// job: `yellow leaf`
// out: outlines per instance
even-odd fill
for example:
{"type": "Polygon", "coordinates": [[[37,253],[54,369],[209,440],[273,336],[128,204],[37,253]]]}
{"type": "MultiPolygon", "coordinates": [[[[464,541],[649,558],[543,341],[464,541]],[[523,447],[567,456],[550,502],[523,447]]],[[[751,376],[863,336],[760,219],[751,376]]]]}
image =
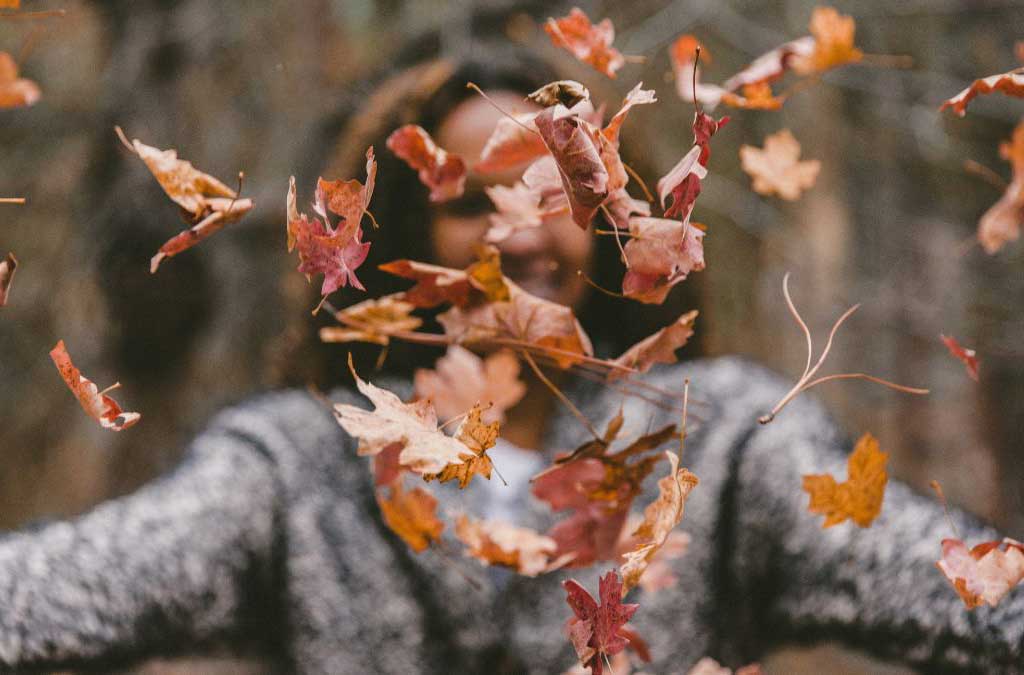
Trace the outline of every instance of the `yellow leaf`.
{"type": "Polygon", "coordinates": [[[859,527],[868,527],[878,515],[881,509],[888,476],[885,467],[889,454],[880,451],[877,440],[869,433],[865,433],[858,442],[848,460],[848,480],[840,484],[829,474],[803,476],[803,489],[810,494],[809,512],[825,515],[824,528],[830,527],[851,518],[859,527]]]}

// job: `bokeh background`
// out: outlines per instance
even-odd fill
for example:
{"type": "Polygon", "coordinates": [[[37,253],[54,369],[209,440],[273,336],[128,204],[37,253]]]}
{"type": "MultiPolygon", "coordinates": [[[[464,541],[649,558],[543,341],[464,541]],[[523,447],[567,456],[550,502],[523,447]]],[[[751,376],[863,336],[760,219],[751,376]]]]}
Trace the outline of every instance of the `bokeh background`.
{"type": "MultiPolygon", "coordinates": [[[[218,409],[260,390],[288,383],[310,325],[310,290],[284,245],[284,198],[289,174],[307,186],[323,168],[337,140],[340,119],[363,99],[395,59],[432,33],[443,56],[472,48],[473,18],[483,12],[504,23],[507,33],[614,103],[639,79],[658,90],[662,103],[632,112],[623,145],[643,154],[651,183],[690,147],[692,107],[675,96],[666,47],[682,32],[696,33],[714,57],[703,77],[719,82],[767,49],[805,33],[813,0],[643,0],[578,3],[590,16],[613,19],[621,52],[646,57],[610,83],[550,45],[538,22],[566,11],[571,4],[414,0],[321,0],[268,2],[24,0],[25,9],[64,8],[67,17],[39,23],[0,21],[0,49],[22,55],[23,74],[41,84],[44,99],[33,108],[0,112],[0,196],[25,196],[27,206],[0,206],[0,254],[13,249],[21,262],[9,307],[0,311],[0,523],[6,530],[40,519],[78,514],[101,500],[125,493],[174,465],[192,434],[218,409]],[[240,169],[256,207],[248,217],[149,275],[148,260],[157,247],[183,225],[147,170],[116,142],[114,124],[151,145],[176,148],[197,166],[231,183],[240,169]],[[129,433],[111,435],[83,415],[51,364],[47,351],[63,338],[79,367],[102,386],[120,380],[119,400],[145,416],[129,433]]],[[[852,302],[865,303],[839,336],[827,372],[861,370],[933,390],[929,397],[910,397],[862,383],[828,384],[817,391],[851,435],[872,431],[891,454],[892,475],[923,490],[936,478],[951,501],[994,521],[1009,535],[1024,538],[1024,464],[1019,461],[1024,424],[1024,246],[1017,243],[990,257],[972,242],[978,217],[999,197],[999,189],[963,169],[964,160],[973,159],[1009,178],[997,149],[1024,113],[1024,101],[997,96],[976,101],[965,119],[937,112],[938,105],[975,77],[1015,68],[1014,42],[1024,35],[1024,3],[1004,0],[841,0],[835,6],[857,19],[857,44],[868,53],[912,57],[912,68],[848,67],[828,74],[776,113],[740,112],[716,139],[710,174],[694,217],[708,225],[707,270],[686,283],[701,312],[697,355],[747,354],[795,378],[803,367],[805,343],[782,303],[782,275],[791,271],[794,298],[816,335],[825,336],[832,321],[852,302]],[[738,147],[786,127],[823,166],[817,185],[793,205],[755,195],[739,166],[738,147]],[[981,382],[975,385],[939,341],[939,333],[953,334],[982,355],[981,382]]],[[[768,672],[889,672],[890,667],[830,646],[785,650],[767,659],[768,672]]],[[[220,656],[140,665],[147,672],[262,672],[270,667],[257,659],[220,656]]]]}

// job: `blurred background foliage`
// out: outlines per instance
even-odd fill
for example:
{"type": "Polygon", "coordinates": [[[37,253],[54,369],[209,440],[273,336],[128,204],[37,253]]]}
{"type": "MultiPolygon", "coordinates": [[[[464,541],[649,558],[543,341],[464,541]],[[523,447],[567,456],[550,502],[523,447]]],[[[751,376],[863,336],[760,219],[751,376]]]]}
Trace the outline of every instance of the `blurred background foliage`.
{"type": "MultiPolygon", "coordinates": [[[[690,147],[692,107],[676,98],[666,48],[682,32],[696,33],[713,57],[703,77],[719,82],[757,55],[805,32],[814,0],[644,0],[578,3],[593,18],[612,18],[620,51],[646,57],[642,65],[628,64],[611,83],[552,48],[537,21],[567,11],[564,3],[460,2],[449,0],[325,0],[264,2],[25,0],[25,9],[65,8],[67,17],[42,23],[0,22],[0,48],[16,55],[30,42],[22,73],[40,84],[44,99],[33,108],[0,112],[0,196],[26,196],[28,206],[0,206],[0,253],[13,250],[21,261],[10,306],[0,312],[0,450],[0,527],[12,528],[36,519],[75,514],[106,498],[127,492],[173,465],[192,434],[218,409],[259,390],[280,385],[310,325],[310,291],[284,246],[284,197],[289,174],[308,186],[320,172],[336,140],[340,116],[368,94],[377,75],[421,36],[439,30],[442,54],[471,49],[472,16],[485,10],[502,19],[509,38],[529,45],[614,104],[637,80],[657,89],[662,103],[633,111],[623,145],[642,155],[656,178],[690,147]],[[114,124],[151,145],[175,148],[198,167],[231,183],[240,169],[257,208],[248,217],[149,275],[148,259],[163,241],[182,228],[179,217],[144,167],[115,141],[114,124]],[[121,380],[120,400],[145,419],[124,435],[105,432],[79,411],[46,354],[63,337],[78,366],[101,386],[121,380]]],[[[1024,26],[1024,3],[1004,0],[842,0],[836,8],[857,18],[857,43],[866,53],[912,56],[913,68],[847,67],[828,74],[776,113],[740,112],[715,140],[711,171],[694,217],[707,225],[707,270],[686,282],[698,299],[700,350],[704,355],[747,354],[794,378],[802,370],[804,341],[782,304],[781,277],[790,270],[795,301],[817,336],[851,303],[865,303],[839,336],[828,372],[862,370],[933,390],[930,397],[910,397],[861,383],[829,384],[817,391],[851,435],[872,431],[892,454],[892,474],[924,491],[930,479],[940,480],[949,498],[1024,539],[1024,465],[1020,461],[1024,391],[1024,245],[1014,244],[992,257],[972,243],[978,217],[1000,196],[996,188],[962,169],[969,158],[1009,176],[997,150],[1024,112],[1024,101],[995,96],[975,102],[965,119],[937,112],[938,104],[977,77],[1015,68],[1014,45],[1024,26]],[[794,204],[758,197],[739,167],[737,148],[787,127],[823,167],[816,186],[794,204]],[[938,340],[940,332],[954,335],[982,356],[981,383],[972,383],[938,340]]],[[[883,672],[883,667],[851,654],[813,648],[771,656],[768,671],[883,672]]],[[[147,672],[253,672],[264,665],[224,660],[150,663],[147,672]]],[[[402,198],[378,192],[374,200],[402,198]]]]}

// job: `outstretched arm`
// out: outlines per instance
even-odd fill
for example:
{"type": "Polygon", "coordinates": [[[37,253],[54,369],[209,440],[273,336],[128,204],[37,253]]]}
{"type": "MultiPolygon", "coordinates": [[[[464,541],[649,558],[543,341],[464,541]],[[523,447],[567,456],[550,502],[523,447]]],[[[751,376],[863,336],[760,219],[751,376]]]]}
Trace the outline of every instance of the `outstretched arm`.
{"type": "Polygon", "coordinates": [[[230,431],[210,431],[195,440],[184,462],[175,471],[128,496],[106,503],[74,520],[49,523],[35,529],[0,536],[0,666],[13,669],[66,667],[85,662],[92,666],[110,664],[150,654],[172,652],[184,645],[241,633],[241,623],[267,596],[278,491],[273,464],[256,443],[230,431]]]}
{"type": "MultiPolygon", "coordinates": [[[[848,522],[823,530],[823,517],[807,512],[808,496],[801,488],[802,474],[831,473],[841,482],[847,475],[846,459],[850,450],[817,404],[806,400],[792,406],[772,424],[752,430],[736,461],[734,539],[737,547],[731,577],[736,600],[751,609],[747,619],[761,627],[750,631],[772,641],[834,640],[932,672],[1019,672],[1024,669],[1024,588],[1013,591],[995,608],[968,610],[935,565],[943,538],[954,536],[940,504],[895,481],[888,484],[880,517],[866,530],[848,522]]],[[[954,511],[951,518],[968,546],[1001,537],[966,513],[954,511]]]]}

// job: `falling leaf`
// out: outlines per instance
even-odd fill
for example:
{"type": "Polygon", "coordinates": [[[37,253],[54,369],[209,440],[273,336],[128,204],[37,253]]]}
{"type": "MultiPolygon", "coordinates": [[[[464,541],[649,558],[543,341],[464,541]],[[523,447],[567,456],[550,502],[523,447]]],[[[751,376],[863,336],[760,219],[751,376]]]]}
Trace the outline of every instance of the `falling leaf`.
{"type": "Polygon", "coordinates": [[[135,139],[129,142],[120,127],[115,127],[118,136],[145,164],[170,199],[177,204],[193,226],[165,242],[151,260],[150,273],[155,273],[163,260],[189,249],[217,232],[228,224],[238,220],[254,207],[251,199],[240,199],[235,191],[212,176],[198,170],[189,162],[178,158],[175,149],[160,150],[135,139]]]}
{"type": "Polygon", "coordinates": [[[607,450],[622,424],[621,413],[609,425],[602,439],[588,442],[569,455],[556,460],[556,465],[534,477],[532,491],[535,497],[546,502],[556,511],[571,510],[569,516],[554,525],[547,534],[557,542],[559,555],[574,555],[569,566],[584,567],[596,561],[616,559],[620,555],[617,547],[633,501],[640,493],[643,481],[663,458],[663,454],[643,455],[677,436],[675,426],[671,425],[640,437],[618,452],[607,455],[607,450]]]}
{"type": "Polygon", "coordinates": [[[731,107],[752,110],[776,111],[782,108],[785,98],[775,96],[770,83],[765,82],[742,85],[740,94],[726,92],[721,95],[721,101],[731,107]]]}
{"type": "MultiPolygon", "coordinates": [[[[675,322],[651,335],[631,347],[613,362],[640,372],[646,372],[656,363],[672,364],[677,361],[675,351],[684,345],[693,334],[693,327],[698,314],[698,310],[693,310],[680,316],[675,322]]],[[[611,370],[607,379],[612,380],[622,376],[622,371],[611,370]]]]}
{"type": "Polygon", "coordinates": [[[485,302],[506,300],[510,293],[507,280],[501,275],[500,256],[494,246],[484,246],[477,249],[478,260],[463,271],[409,260],[396,260],[380,265],[380,269],[391,274],[416,281],[416,285],[402,294],[403,299],[420,308],[430,308],[447,302],[457,307],[467,307],[485,302]]]}
{"type": "Polygon", "coordinates": [[[36,83],[28,79],[20,78],[17,64],[12,56],[6,52],[0,52],[0,109],[5,109],[23,107],[34,105],[41,97],[40,89],[36,83]]]}
{"type": "Polygon", "coordinates": [[[948,349],[950,354],[964,363],[968,376],[975,381],[979,381],[979,362],[975,350],[963,347],[954,337],[940,335],[941,339],[948,349]]]}
{"type": "Polygon", "coordinates": [[[6,306],[18,263],[17,260],[12,252],[8,252],[7,257],[0,262],[0,308],[6,306]]]}
{"type": "Polygon", "coordinates": [[[501,117],[481,152],[479,161],[472,167],[476,172],[489,173],[506,171],[522,166],[545,155],[547,150],[535,127],[534,120],[536,112],[515,114],[510,117],[501,117]]]}
{"type": "Polygon", "coordinates": [[[829,474],[803,475],[803,489],[810,494],[809,512],[826,516],[823,527],[827,528],[843,522],[849,518],[862,528],[870,526],[881,510],[885,488],[888,478],[885,466],[889,454],[880,451],[877,440],[869,433],[865,433],[858,441],[848,460],[848,479],[840,484],[829,474]]]}
{"type": "Polygon", "coordinates": [[[646,593],[655,593],[677,586],[678,579],[670,561],[676,560],[684,556],[688,549],[692,539],[688,533],[676,531],[670,532],[662,546],[654,551],[653,555],[648,561],[647,568],[643,572],[637,585],[646,593]]]}
{"type": "Polygon", "coordinates": [[[938,110],[952,109],[958,116],[965,117],[967,105],[979,95],[985,95],[995,92],[1001,92],[1006,95],[1019,98],[1024,97],[1024,72],[1019,69],[978,79],[969,86],[956,95],[945,101],[938,110]]]}
{"type": "Polygon", "coordinates": [[[437,500],[429,492],[418,486],[407,492],[403,487],[401,480],[397,480],[391,486],[376,490],[376,497],[385,523],[394,532],[416,553],[426,550],[431,544],[440,540],[444,525],[436,516],[437,500]]]}
{"type": "Polygon", "coordinates": [[[677,216],[682,220],[687,219],[701,190],[701,181],[707,174],[707,170],[699,161],[702,151],[701,147],[694,145],[688,153],[663,177],[658,181],[657,186],[660,201],[666,218],[677,216]],[[666,203],[671,196],[671,205],[666,208],[666,203]]]}
{"type": "Polygon", "coordinates": [[[511,525],[500,521],[475,520],[461,514],[455,523],[455,536],[468,547],[466,554],[475,558],[488,565],[508,567],[523,575],[532,577],[549,570],[557,546],[555,541],[530,529],[511,525]]]}
{"type": "Polygon", "coordinates": [[[101,392],[94,383],[81,375],[80,371],[74,366],[62,340],[50,351],[50,356],[65,382],[75,396],[86,413],[95,420],[104,428],[119,431],[129,428],[142,419],[138,412],[123,412],[118,403],[104,393],[119,386],[119,382],[101,392]]]}
{"type": "Polygon", "coordinates": [[[623,595],[638,584],[652,560],[668,539],[670,533],[683,518],[686,500],[692,490],[699,482],[696,476],[686,469],[678,469],[679,456],[674,453],[665,452],[671,466],[669,475],[659,480],[659,497],[645,508],[643,520],[632,535],[639,540],[637,547],[623,555],[625,559],[621,567],[623,582],[623,595]]]}
{"type": "Polygon", "coordinates": [[[624,247],[628,268],[623,280],[623,295],[647,304],[662,304],[672,287],[686,279],[690,272],[703,270],[705,266],[703,254],[703,230],[688,222],[662,218],[635,217],[630,220],[631,239],[624,247]]]}
{"type": "Polygon", "coordinates": [[[979,544],[969,550],[960,539],[943,539],[942,544],[942,557],[936,564],[953,586],[969,610],[986,603],[993,607],[1015,586],[1024,578],[1024,544],[1006,537],[1002,542],[994,541],[979,544]]]}
{"type": "Polygon", "coordinates": [[[766,137],[763,149],[743,144],[740,149],[740,157],[743,170],[753,178],[753,188],[758,194],[767,195],[777,194],[780,198],[790,201],[798,199],[803,191],[813,186],[820,170],[820,162],[816,160],[799,161],[801,147],[789,131],[785,129],[777,133],[766,137]]]}
{"type": "Polygon", "coordinates": [[[252,209],[253,203],[251,199],[208,198],[206,203],[211,212],[197,224],[175,236],[162,245],[156,254],[151,258],[150,267],[151,273],[155,273],[164,258],[171,257],[191,248],[203,240],[214,234],[226,225],[239,219],[252,209]]]}
{"type": "Polygon", "coordinates": [[[594,25],[584,12],[575,6],[567,16],[557,19],[549,18],[544,27],[553,44],[570,52],[579,60],[590,65],[595,69],[610,78],[615,78],[617,72],[626,61],[621,53],[612,46],[615,34],[612,22],[606,18],[594,25]]]}
{"type": "Polygon", "coordinates": [[[546,109],[535,117],[535,123],[545,144],[556,162],[565,194],[568,198],[573,221],[584,230],[588,227],[598,209],[609,195],[611,179],[602,154],[602,136],[597,128],[578,116],[566,114],[557,117],[560,106],[546,109]]]}
{"type": "Polygon", "coordinates": [[[622,583],[615,571],[609,571],[599,582],[600,606],[594,599],[579,583],[572,579],[562,582],[567,594],[567,601],[574,614],[569,620],[568,627],[570,638],[581,664],[585,667],[590,667],[592,675],[600,675],[603,671],[603,660],[624,650],[629,643],[629,639],[621,634],[621,630],[640,607],[636,604],[621,604],[622,583]]]}
{"type": "Polygon", "coordinates": [[[580,361],[579,356],[590,356],[594,353],[591,342],[576,318],[571,308],[530,294],[505,278],[509,294],[508,302],[492,302],[474,307],[454,307],[437,317],[448,336],[459,342],[467,343],[511,339],[543,350],[559,368],[568,368],[580,361]]]}
{"type": "Polygon", "coordinates": [[[483,359],[463,347],[451,345],[444,357],[437,360],[434,370],[417,369],[414,378],[414,384],[417,397],[430,400],[441,418],[451,418],[470,408],[478,402],[488,406],[483,415],[484,422],[504,421],[506,411],[520,401],[526,392],[526,386],[519,378],[520,368],[518,359],[511,351],[502,350],[489,355],[483,359]]]}
{"type": "Polygon", "coordinates": [[[372,146],[366,152],[366,167],[367,179],[365,185],[356,179],[327,181],[322,178],[318,179],[316,191],[315,210],[328,223],[327,210],[343,219],[336,233],[340,239],[347,240],[354,236],[361,223],[363,214],[367,213],[375,185],[377,167],[372,146]]]}
{"type": "Polygon", "coordinates": [[[602,134],[610,141],[617,145],[619,141],[619,133],[624,122],[633,106],[651,104],[657,102],[656,93],[654,90],[643,90],[641,81],[630,91],[624,99],[619,110],[612,118],[606,127],[602,130],[602,134]]]}
{"type": "Polygon", "coordinates": [[[561,104],[565,107],[571,109],[579,103],[590,99],[590,92],[585,86],[575,80],[558,80],[544,85],[526,96],[526,100],[545,108],[561,104]]]}
{"type": "Polygon", "coordinates": [[[349,366],[360,392],[372,401],[375,408],[372,412],[347,404],[335,404],[334,409],[337,422],[352,436],[360,441],[356,452],[361,456],[375,456],[394,444],[402,445],[398,463],[419,474],[437,474],[452,464],[462,464],[464,455],[475,455],[474,451],[455,438],[448,436],[438,429],[437,416],[431,404],[425,400],[406,405],[394,394],[362,380],[355,372],[350,355],[349,366]]]}
{"type": "Polygon", "coordinates": [[[519,230],[541,226],[546,213],[540,206],[541,194],[520,181],[511,186],[497,185],[483,188],[495,206],[497,212],[489,216],[491,226],[486,235],[487,242],[501,242],[519,230]]]}
{"type": "Polygon", "coordinates": [[[489,480],[493,466],[491,459],[486,455],[486,451],[495,445],[498,436],[500,425],[499,421],[486,424],[481,419],[482,407],[475,403],[454,433],[454,438],[465,446],[466,450],[460,454],[461,463],[450,463],[437,473],[423,473],[423,479],[429,481],[436,479],[443,483],[452,480],[458,480],[460,489],[465,488],[469,483],[474,475],[480,475],[489,480]]]}
{"type": "Polygon", "coordinates": [[[717,85],[702,83],[700,77],[700,68],[696,64],[696,51],[700,47],[702,60],[707,63],[711,62],[710,54],[693,35],[682,35],[670,46],[670,56],[677,92],[680,98],[687,102],[699,102],[712,108],[716,106],[726,90],[717,85]],[[696,89],[693,85],[696,80],[696,89]]]}
{"type": "Polygon", "coordinates": [[[810,20],[809,29],[814,41],[813,51],[810,55],[798,54],[791,63],[795,72],[806,75],[824,72],[836,67],[861,61],[864,54],[854,46],[855,20],[850,16],[842,15],[835,8],[818,6],[814,9],[810,20]]]}
{"type": "Polygon", "coordinates": [[[365,260],[371,244],[361,242],[362,230],[357,226],[353,231],[343,224],[341,230],[335,231],[329,222],[325,223],[316,217],[310,218],[304,213],[300,213],[297,208],[295,179],[291,176],[287,198],[287,222],[288,250],[298,249],[300,264],[298,270],[310,280],[314,274],[323,274],[324,278],[321,288],[321,296],[326,296],[349,284],[361,290],[366,289],[354,274],[365,260]]]}
{"type": "Polygon", "coordinates": [[[338,343],[360,341],[383,345],[387,345],[390,340],[390,335],[396,332],[412,331],[422,325],[422,319],[411,315],[415,305],[403,299],[403,294],[391,294],[375,299],[370,299],[336,312],[334,316],[342,325],[341,327],[330,326],[321,328],[318,335],[323,342],[338,343]]]}
{"type": "Polygon", "coordinates": [[[389,149],[416,171],[421,182],[430,189],[430,202],[442,202],[457,198],[463,194],[465,184],[467,168],[461,157],[448,153],[437,145],[430,136],[422,127],[410,124],[399,128],[388,137],[386,144],[389,149]]]}
{"type": "Polygon", "coordinates": [[[213,209],[208,201],[212,198],[236,199],[237,195],[235,191],[217,179],[196,169],[190,162],[179,159],[174,149],[162,150],[146,145],[135,139],[129,142],[118,126],[114,128],[122,139],[147,166],[169,198],[194,219],[198,220],[209,214],[213,209]]]}
{"type": "Polygon", "coordinates": [[[999,148],[1001,157],[1011,163],[1012,179],[1001,198],[981,217],[978,227],[978,239],[984,250],[991,255],[1001,250],[1006,243],[1017,240],[1020,235],[1021,223],[1024,218],[1024,123],[1020,123],[1015,129],[1010,141],[1001,143],[999,148]]]}

